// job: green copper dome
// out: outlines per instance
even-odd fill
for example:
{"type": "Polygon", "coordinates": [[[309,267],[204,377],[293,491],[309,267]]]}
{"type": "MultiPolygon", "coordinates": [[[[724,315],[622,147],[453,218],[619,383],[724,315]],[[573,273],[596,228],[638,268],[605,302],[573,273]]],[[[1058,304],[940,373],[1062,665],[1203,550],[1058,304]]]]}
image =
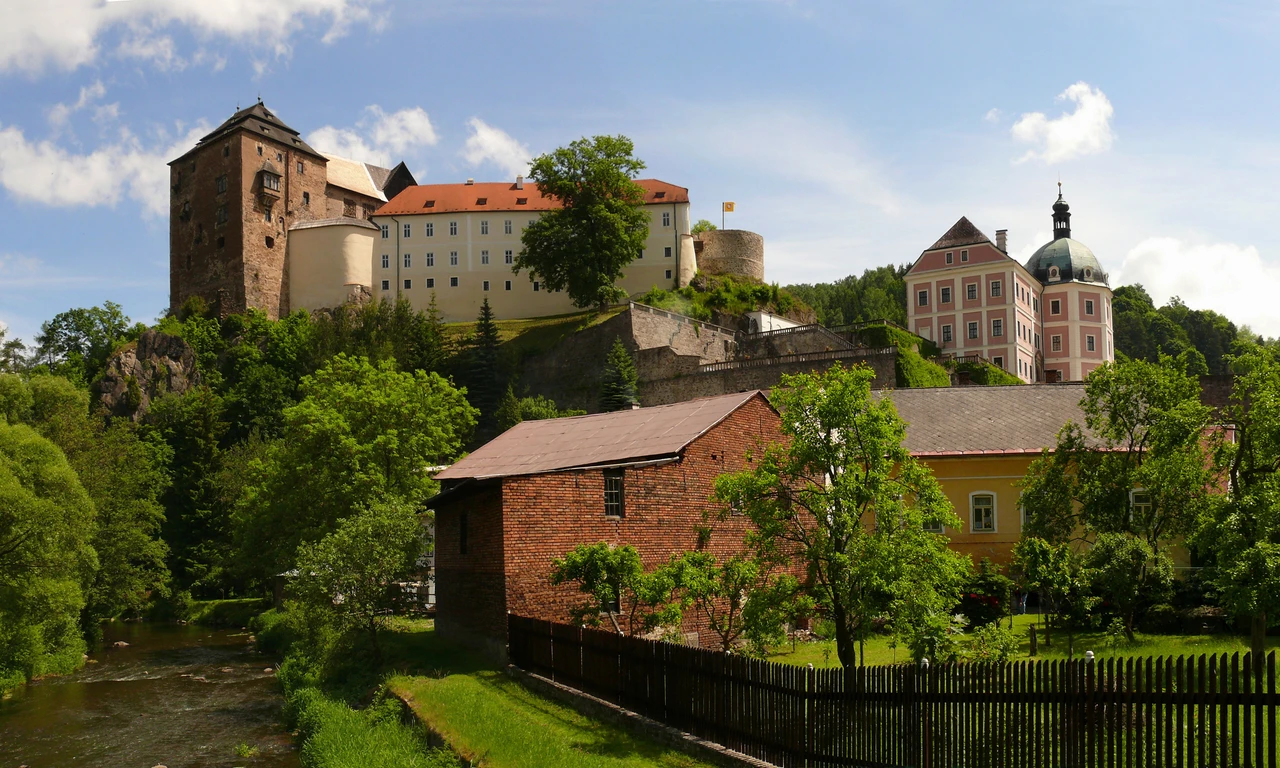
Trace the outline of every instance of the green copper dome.
{"type": "Polygon", "coordinates": [[[1061,237],[1044,245],[1033,254],[1025,265],[1027,270],[1043,284],[1072,281],[1108,284],[1108,276],[1102,269],[1098,259],[1087,246],[1069,237],[1061,237]]]}

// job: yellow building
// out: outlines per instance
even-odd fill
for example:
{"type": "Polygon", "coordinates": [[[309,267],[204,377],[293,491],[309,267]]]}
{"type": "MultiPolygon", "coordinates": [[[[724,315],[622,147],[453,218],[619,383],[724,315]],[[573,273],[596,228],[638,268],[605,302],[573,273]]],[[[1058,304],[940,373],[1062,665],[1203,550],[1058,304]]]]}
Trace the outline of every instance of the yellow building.
{"type": "MultiPolygon", "coordinates": [[[[518,176],[514,183],[476,183],[423,185],[408,187],[377,211],[372,221],[380,229],[374,243],[371,271],[374,298],[407,298],[415,308],[426,309],[433,297],[445,322],[474,320],[485,297],[499,319],[546,316],[575,311],[567,293],[549,291],[527,272],[512,274],[513,261],[522,248],[520,239],[523,229],[558,204],[518,176]]],[[[636,181],[644,190],[644,206],[650,217],[650,235],[644,249],[626,270],[618,286],[634,296],[656,286],[669,290],[689,283],[697,269],[689,213],[688,190],[662,181],[648,179],[636,181]]]]}

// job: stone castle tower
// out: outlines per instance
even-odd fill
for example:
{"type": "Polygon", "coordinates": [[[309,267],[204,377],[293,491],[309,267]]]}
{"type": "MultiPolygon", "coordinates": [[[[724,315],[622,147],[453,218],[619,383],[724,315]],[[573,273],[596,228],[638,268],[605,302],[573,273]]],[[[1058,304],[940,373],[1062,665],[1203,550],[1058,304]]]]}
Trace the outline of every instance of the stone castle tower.
{"type": "Polygon", "coordinates": [[[169,163],[171,184],[170,239],[170,309],[175,312],[192,296],[202,297],[221,317],[255,307],[274,319],[290,312],[288,241],[290,231],[311,222],[367,221],[378,207],[405,187],[417,184],[403,163],[391,170],[325,155],[310,146],[260,101],[237,112],[183,155],[169,163]]]}

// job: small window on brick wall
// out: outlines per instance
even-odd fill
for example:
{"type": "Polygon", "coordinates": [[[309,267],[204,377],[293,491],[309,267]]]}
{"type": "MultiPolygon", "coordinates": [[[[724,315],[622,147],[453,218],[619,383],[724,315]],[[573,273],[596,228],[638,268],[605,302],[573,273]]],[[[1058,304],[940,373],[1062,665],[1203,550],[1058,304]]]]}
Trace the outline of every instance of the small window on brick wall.
{"type": "Polygon", "coordinates": [[[604,509],[606,517],[615,517],[620,518],[625,516],[624,469],[604,469],[604,509]]]}
{"type": "Polygon", "coordinates": [[[459,512],[459,532],[458,536],[459,548],[459,554],[468,554],[468,515],[466,511],[459,512]]]}

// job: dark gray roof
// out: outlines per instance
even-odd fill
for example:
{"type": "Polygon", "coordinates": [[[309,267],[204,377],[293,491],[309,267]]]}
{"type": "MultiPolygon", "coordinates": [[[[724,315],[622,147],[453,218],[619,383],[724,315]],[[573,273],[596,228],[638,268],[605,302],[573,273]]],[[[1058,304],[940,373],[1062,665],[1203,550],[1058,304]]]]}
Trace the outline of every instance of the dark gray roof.
{"type": "Polygon", "coordinates": [[[364,163],[374,185],[380,190],[384,189],[387,181],[391,174],[392,169],[376,166],[368,163],[364,163]]]}
{"type": "Polygon", "coordinates": [[[239,110],[213,131],[201,138],[193,148],[178,158],[184,157],[191,152],[228,135],[233,131],[242,129],[292,147],[296,150],[323,160],[325,157],[301,139],[298,132],[286,124],[260,101],[249,107],[239,110]]]}
{"type": "Polygon", "coordinates": [[[926,250],[933,250],[943,248],[949,248],[982,243],[991,243],[990,239],[973,225],[967,218],[962,216],[942,237],[926,250]]]}
{"type": "Polygon", "coordinates": [[[1078,404],[1084,395],[1084,384],[1075,383],[998,386],[970,386],[939,388],[883,390],[873,393],[878,397],[889,397],[908,426],[904,445],[913,455],[929,456],[1036,453],[1056,445],[1057,432],[1070,420],[1084,427],[1086,417],[1078,404]]]}
{"type": "Polygon", "coordinates": [[[1035,252],[1026,263],[1026,269],[1042,283],[1046,285],[1056,282],[1074,281],[1107,285],[1109,278],[1102,268],[1097,258],[1087,246],[1069,237],[1060,237],[1044,245],[1035,252]],[[1054,266],[1059,268],[1059,280],[1050,280],[1050,268],[1054,266]]]}
{"type": "Polygon", "coordinates": [[[360,218],[343,217],[339,218],[329,218],[299,222],[289,227],[289,231],[294,231],[306,229],[333,226],[352,226],[369,229],[377,231],[380,228],[367,220],[360,218]]]}

